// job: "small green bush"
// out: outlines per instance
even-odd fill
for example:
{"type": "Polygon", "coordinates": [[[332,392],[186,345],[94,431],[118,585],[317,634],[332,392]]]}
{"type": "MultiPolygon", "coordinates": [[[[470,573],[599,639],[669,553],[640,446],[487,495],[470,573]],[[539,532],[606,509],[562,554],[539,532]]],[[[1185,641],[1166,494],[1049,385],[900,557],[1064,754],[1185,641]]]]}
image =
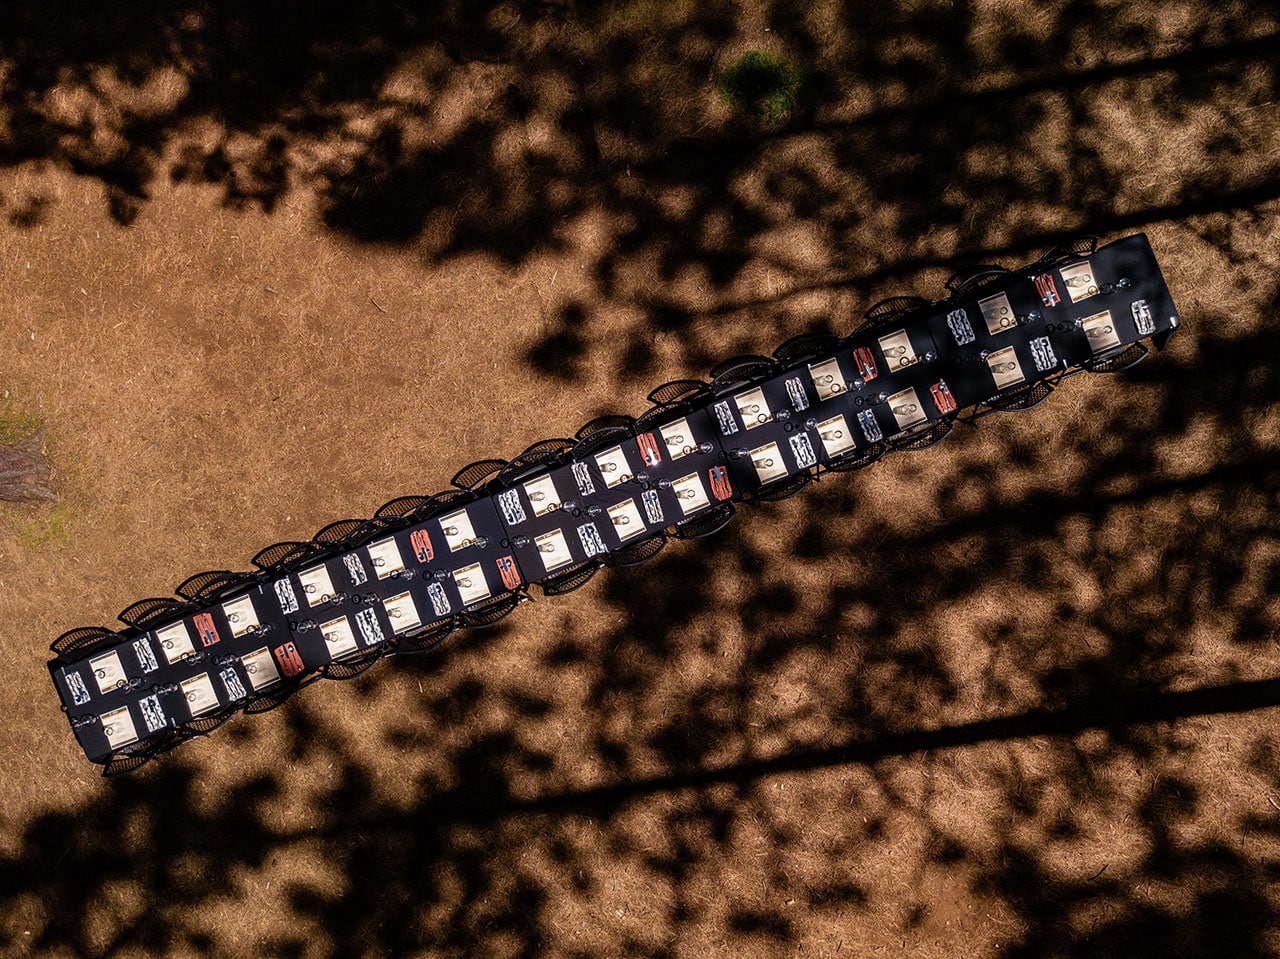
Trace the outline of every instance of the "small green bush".
{"type": "Polygon", "coordinates": [[[754,120],[769,124],[780,124],[795,115],[801,108],[806,82],[805,72],[793,63],[762,51],[748,51],[722,72],[717,79],[717,87],[723,101],[754,120]]]}

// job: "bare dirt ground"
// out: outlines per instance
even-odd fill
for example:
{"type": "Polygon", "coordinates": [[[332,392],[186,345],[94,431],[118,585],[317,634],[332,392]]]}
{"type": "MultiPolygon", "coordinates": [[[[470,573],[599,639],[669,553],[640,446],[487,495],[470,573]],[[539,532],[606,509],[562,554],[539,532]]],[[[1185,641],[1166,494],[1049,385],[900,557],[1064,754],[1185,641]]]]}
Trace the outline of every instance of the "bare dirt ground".
{"type": "Polygon", "coordinates": [[[416,15],[405,5],[132,3],[118,16],[79,0],[11,4],[0,28],[0,429],[7,439],[44,427],[58,504],[0,506],[0,953],[9,956],[548,956],[1262,957],[1280,954],[1280,414],[1277,410],[1280,286],[1280,16],[1274,3],[769,2],[449,3],[416,15]],[[670,548],[646,568],[605,573],[576,595],[529,604],[501,624],[345,683],[315,685],[275,713],[236,721],[122,781],[104,782],[78,752],[44,670],[48,642],[204,569],[242,568],[256,551],[403,494],[433,492],[469,460],[511,454],[612,408],[639,412],[649,386],[818,326],[844,332],[881,295],[940,292],[962,261],[1027,261],[1064,234],[1149,232],[1187,324],[1167,352],[1118,377],[1077,377],[1032,414],[988,418],[944,443],[747,514],[714,540],[670,548]],[[715,72],[748,49],[772,50],[813,71],[812,110],[768,130],[735,116],[714,95],[715,72]]]}

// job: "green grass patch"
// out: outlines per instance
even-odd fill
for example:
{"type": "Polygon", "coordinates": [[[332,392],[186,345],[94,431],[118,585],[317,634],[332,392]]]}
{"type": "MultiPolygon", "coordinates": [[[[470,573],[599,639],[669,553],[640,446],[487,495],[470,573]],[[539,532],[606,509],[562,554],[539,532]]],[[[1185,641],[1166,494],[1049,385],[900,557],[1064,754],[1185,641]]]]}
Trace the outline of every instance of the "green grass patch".
{"type": "Polygon", "coordinates": [[[25,516],[16,516],[11,513],[14,526],[14,537],[19,547],[25,550],[33,550],[45,546],[61,544],[70,541],[70,528],[74,521],[74,515],[71,509],[63,504],[56,504],[33,515],[25,516]]]}
{"type": "Polygon", "coordinates": [[[10,445],[23,439],[35,432],[40,424],[38,418],[32,414],[22,411],[16,411],[8,409],[0,409],[0,445],[10,445]]]}
{"type": "Polygon", "coordinates": [[[716,83],[721,99],[739,113],[757,122],[769,125],[780,125],[806,109],[810,85],[808,72],[787,60],[764,51],[749,51],[737,59],[718,76],[716,83]]]}

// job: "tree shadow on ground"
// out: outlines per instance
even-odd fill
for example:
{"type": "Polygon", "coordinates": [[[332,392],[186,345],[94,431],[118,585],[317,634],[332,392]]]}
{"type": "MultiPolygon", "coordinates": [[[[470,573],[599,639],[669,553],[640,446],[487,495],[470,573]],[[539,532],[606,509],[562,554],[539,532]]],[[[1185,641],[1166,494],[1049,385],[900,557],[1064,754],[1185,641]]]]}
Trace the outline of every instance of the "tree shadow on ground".
{"type": "MultiPolygon", "coordinates": [[[[697,951],[769,954],[911,944],[924,956],[961,930],[975,953],[1007,956],[1272,955],[1280,932],[1280,834],[1268,807],[1240,796],[1280,794],[1274,738],[1232,717],[1280,705],[1274,659],[1280,558],[1273,404],[1276,382],[1274,211],[1280,180],[1260,117],[1275,98],[1274,13],[1191,15],[1174,50],[1158,31],[1162,9],[1060,3],[1028,28],[981,8],[905,5],[868,15],[780,2],[758,9],[782,44],[823,74],[828,96],[798,127],[761,131],[723,114],[703,96],[719,55],[750,34],[727,5],[659,17],[643,4],[443,4],[422,15],[396,5],[135,5],[126,18],[67,2],[20,6],[7,27],[0,162],[58,164],[101,180],[122,223],[137,215],[156,176],[193,177],[223,185],[227,201],[273,207],[290,188],[317,191],[330,227],[360,241],[414,245],[431,262],[477,251],[514,263],[575,246],[583,219],[605,221],[591,298],[562,305],[563,322],[528,348],[531,369],[555,381],[630,356],[636,375],[697,373],[713,354],[765,349],[811,323],[840,328],[888,282],[971,256],[1022,259],[1075,226],[1111,232],[1174,222],[1214,297],[1173,285],[1189,323],[1172,350],[1115,381],[1081,376],[1029,417],[993,417],[935,450],[901,456],[742,518],[718,538],[669,550],[642,569],[607,573],[574,598],[519,611],[531,628],[478,633],[343,685],[315,686],[270,717],[243,720],[102,791],[92,804],[18,824],[0,866],[0,944],[20,954],[198,951],[210,955],[349,956],[398,953],[675,956],[697,951]],[[1168,165],[1159,137],[1177,130],[1180,162],[1168,165]],[[608,312],[611,337],[595,337],[591,317],[608,312]]],[[[40,219],[35,196],[13,222],[40,219]]]]}

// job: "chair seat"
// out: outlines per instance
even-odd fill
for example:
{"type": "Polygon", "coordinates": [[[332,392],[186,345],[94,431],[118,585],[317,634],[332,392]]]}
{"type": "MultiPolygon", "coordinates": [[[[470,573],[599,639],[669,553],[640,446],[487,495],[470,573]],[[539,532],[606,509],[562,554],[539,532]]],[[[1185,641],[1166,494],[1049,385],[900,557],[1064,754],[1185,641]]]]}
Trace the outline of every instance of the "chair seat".
{"type": "Polygon", "coordinates": [[[838,348],[840,340],[835,334],[815,332],[800,334],[789,339],[775,349],[773,355],[776,360],[785,363],[798,363],[821,358],[833,354],[838,348]]]}
{"type": "Polygon", "coordinates": [[[367,521],[353,518],[336,521],[325,526],[313,536],[313,541],[318,543],[339,544],[345,541],[355,529],[367,521]]]}
{"type": "Polygon", "coordinates": [[[575,434],[575,440],[579,442],[601,431],[627,430],[634,424],[635,418],[629,415],[617,414],[605,414],[594,418],[580,428],[575,434]]]}
{"type": "Polygon", "coordinates": [[[995,281],[1008,275],[1010,271],[1003,267],[991,265],[982,265],[955,273],[946,282],[946,288],[951,291],[951,301],[955,302],[970,297],[980,289],[995,281]]]}
{"type": "Polygon", "coordinates": [[[579,589],[592,579],[601,566],[598,560],[593,559],[569,568],[553,577],[544,580],[539,584],[545,596],[563,595],[579,589]]]}
{"type": "Polygon", "coordinates": [[[433,623],[425,627],[418,628],[407,632],[392,641],[395,654],[412,655],[424,652],[440,644],[458,628],[458,623],[451,619],[446,621],[433,623]]]}
{"type": "Polygon", "coordinates": [[[521,594],[510,594],[471,610],[466,611],[458,616],[459,625],[468,628],[482,628],[493,624],[504,618],[517,608],[522,600],[521,594]]]}
{"type": "Polygon", "coordinates": [[[459,489],[472,490],[499,472],[507,465],[507,461],[496,459],[487,459],[474,462],[464,467],[456,473],[450,482],[459,489]]]}
{"type": "Polygon", "coordinates": [[[784,481],[764,487],[753,495],[753,500],[757,502],[778,502],[790,498],[805,489],[812,481],[813,477],[807,472],[790,477],[784,481]]]}
{"type": "Polygon", "coordinates": [[[859,451],[854,455],[834,460],[826,464],[825,469],[834,472],[851,472],[871,465],[879,460],[889,448],[886,443],[878,443],[859,451]]]}
{"type": "Polygon", "coordinates": [[[770,374],[774,369],[775,361],[759,355],[744,355],[729,359],[716,366],[711,372],[711,388],[723,387],[730,384],[760,379],[770,374]]]}
{"type": "Polygon", "coordinates": [[[722,530],[729,524],[736,512],[734,504],[730,502],[725,502],[705,513],[675,527],[675,534],[678,539],[698,539],[710,536],[722,530]]]}
{"type": "Polygon", "coordinates": [[[1082,364],[1085,369],[1093,373],[1116,373],[1133,367],[1148,355],[1149,350],[1143,343],[1132,343],[1120,352],[1108,357],[1100,357],[1089,360],[1082,364]]]}
{"type": "Polygon", "coordinates": [[[62,662],[69,663],[82,658],[100,649],[115,645],[120,642],[122,638],[119,633],[104,627],[81,627],[67,631],[58,637],[51,645],[51,650],[62,662]]]}
{"type": "Polygon", "coordinates": [[[687,379],[679,379],[670,381],[655,388],[648,394],[648,400],[652,403],[660,405],[690,399],[705,394],[707,390],[707,384],[701,380],[687,379]]]}
{"type": "Polygon", "coordinates": [[[328,663],[318,671],[327,678],[343,681],[357,677],[373,666],[389,652],[385,645],[366,650],[362,655],[328,663]]]}
{"type": "Polygon", "coordinates": [[[892,442],[893,449],[907,451],[917,451],[934,446],[950,435],[954,427],[954,420],[947,419],[935,421],[927,427],[908,433],[896,438],[892,442]]]}
{"type": "Polygon", "coordinates": [[[123,622],[138,629],[144,629],[160,621],[179,618],[187,613],[195,611],[198,607],[191,603],[166,597],[143,599],[121,611],[118,618],[123,622]]]}
{"type": "Polygon", "coordinates": [[[661,533],[657,535],[612,552],[607,559],[608,566],[621,568],[639,565],[651,559],[661,552],[668,540],[666,534],[661,533]]]}
{"type": "Polygon", "coordinates": [[[331,548],[331,544],[319,543],[312,541],[293,543],[279,543],[260,554],[251,561],[265,572],[277,572],[290,571],[331,548]]]}

